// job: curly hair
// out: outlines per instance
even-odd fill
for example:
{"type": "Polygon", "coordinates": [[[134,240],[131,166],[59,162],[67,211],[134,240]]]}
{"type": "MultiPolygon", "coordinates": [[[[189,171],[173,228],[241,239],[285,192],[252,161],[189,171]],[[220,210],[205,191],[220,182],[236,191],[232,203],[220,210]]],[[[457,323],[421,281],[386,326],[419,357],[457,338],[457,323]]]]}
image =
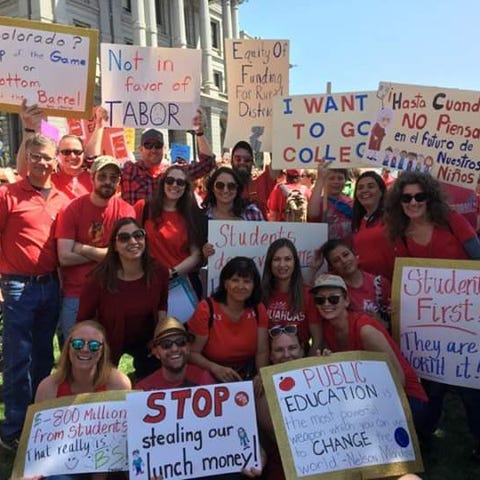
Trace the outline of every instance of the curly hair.
{"type": "Polygon", "coordinates": [[[409,217],[404,213],[401,201],[401,196],[406,186],[416,184],[428,195],[427,202],[427,215],[430,222],[437,226],[443,227],[447,227],[450,210],[440,184],[437,180],[427,173],[412,171],[404,171],[397,179],[388,192],[385,201],[385,213],[384,220],[387,230],[388,239],[393,242],[404,237],[410,221],[409,217]]]}
{"type": "Polygon", "coordinates": [[[351,224],[353,232],[358,232],[363,218],[367,212],[357,197],[357,192],[358,182],[364,178],[372,178],[376,183],[380,189],[381,195],[379,203],[375,211],[369,217],[367,221],[367,227],[383,216],[385,193],[386,195],[386,186],[382,177],[374,171],[366,171],[359,176],[356,182],[354,194],[354,198],[351,224]]]}

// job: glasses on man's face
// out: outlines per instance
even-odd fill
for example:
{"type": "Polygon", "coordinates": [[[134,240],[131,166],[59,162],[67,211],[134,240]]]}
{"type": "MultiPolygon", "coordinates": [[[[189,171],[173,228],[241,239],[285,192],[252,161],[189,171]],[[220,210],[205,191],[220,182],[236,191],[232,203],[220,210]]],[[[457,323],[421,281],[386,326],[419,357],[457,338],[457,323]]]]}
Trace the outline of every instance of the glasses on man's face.
{"type": "Polygon", "coordinates": [[[104,343],[97,340],[92,340],[86,341],[85,339],[77,338],[72,338],[70,341],[70,345],[74,350],[79,351],[83,349],[86,344],[88,348],[88,350],[92,353],[94,353],[100,350],[104,343]]]}
{"type": "Polygon", "coordinates": [[[401,203],[406,203],[406,204],[410,203],[414,199],[417,203],[421,203],[425,202],[428,198],[428,194],[424,192],[418,192],[420,193],[412,194],[407,194],[405,193],[400,196],[400,199],[401,203]]]}
{"type": "Polygon", "coordinates": [[[169,185],[170,186],[174,185],[175,183],[180,187],[185,187],[187,182],[186,181],[185,179],[177,178],[176,178],[172,176],[167,176],[165,179],[165,184],[169,185]]]}
{"type": "Polygon", "coordinates": [[[142,229],[138,229],[134,231],[130,233],[131,232],[119,232],[116,237],[117,241],[124,244],[129,242],[132,237],[135,241],[139,241],[144,239],[146,235],[146,231],[142,229]]]}
{"type": "Polygon", "coordinates": [[[155,149],[159,150],[163,148],[164,147],[164,143],[160,142],[156,142],[154,143],[144,143],[143,146],[146,150],[150,150],[155,149]]]}
{"type": "Polygon", "coordinates": [[[178,337],[180,338],[170,339],[158,340],[154,341],[154,345],[155,347],[159,346],[163,349],[167,350],[172,348],[174,344],[178,347],[184,347],[186,346],[188,342],[186,338],[184,337],[178,337]]]}
{"type": "Polygon", "coordinates": [[[236,163],[237,162],[249,163],[253,161],[252,157],[249,155],[242,155],[237,154],[233,155],[233,159],[236,163]]]}
{"type": "Polygon", "coordinates": [[[238,187],[236,183],[234,182],[228,182],[216,181],[214,185],[214,189],[221,191],[225,190],[226,187],[227,189],[227,190],[231,192],[236,191],[238,187]]]}
{"type": "Polygon", "coordinates": [[[274,338],[282,334],[295,335],[296,335],[298,330],[296,325],[288,325],[284,326],[275,326],[269,329],[269,337],[274,338]]]}
{"type": "Polygon", "coordinates": [[[116,174],[115,174],[98,173],[95,178],[102,183],[108,181],[111,183],[118,183],[120,179],[120,175],[116,174]]]}
{"type": "Polygon", "coordinates": [[[331,295],[329,296],[315,296],[314,299],[316,304],[319,305],[323,305],[327,302],[332,305],[337,305],[342,297],[342,295],[331,295]]]}
{"type": "Polygon", "coordinates": [[[83,150],[77,149],[61,149],[59,152],[64,156],[68,156],[72,155],[79,156],[83,154],[83,150]]]}
{"type": "Polygon", "coordinates": [[[48,162],[50,162],[54,160],[54,158],[46,154],[36,153],[34,153],[30,152],[29,155],[30,159],[36,162],[38,162],[42,160],[43,159],[48,162]]]}

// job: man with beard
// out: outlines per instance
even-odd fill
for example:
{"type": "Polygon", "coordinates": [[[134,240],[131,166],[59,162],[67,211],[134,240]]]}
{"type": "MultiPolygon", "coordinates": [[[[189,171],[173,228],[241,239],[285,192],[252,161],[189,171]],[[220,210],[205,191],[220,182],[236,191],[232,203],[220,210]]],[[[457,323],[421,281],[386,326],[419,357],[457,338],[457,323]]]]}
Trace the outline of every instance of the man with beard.
{"type": "Polygon", "coordinates": [[[96,263],[103,259],[106,253],[109,238],[112,229],[117,220],[123,217],[136,217],[133,207],[116,195],[121,175],[120,166],[112,156],[99,156],[91,166],[91,175],[93,186],[92,192],[75,199],[60,212],[55,233],[57,241],[58,258],[61,266],[63,298],[59,321],[59,325],[63,338],[67,338],[69,331],[75,322],[78,310],[80,293],[87,275],[96,263]]]}

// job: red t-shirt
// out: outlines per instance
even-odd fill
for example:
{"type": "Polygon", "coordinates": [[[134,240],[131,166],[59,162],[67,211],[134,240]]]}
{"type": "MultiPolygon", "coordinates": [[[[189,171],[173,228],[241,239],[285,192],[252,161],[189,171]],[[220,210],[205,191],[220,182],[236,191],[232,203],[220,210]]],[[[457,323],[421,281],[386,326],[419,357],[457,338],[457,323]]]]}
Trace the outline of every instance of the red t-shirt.
{"type": "Polygon", "coordinates": [[[262,173],[251,180],[243,191],[242,197],[256,204],[263,214],[264,219],[268,218],[267,214],[268,210],[267,203],[269,196],[276,184],[276,180],[271,178],[269,166],[262,173]]]}
{"type": "Polygon", "coordinates": [[[185,387],[189,387],[205,385],[209,385],[217,383],[213,376],[206,370],[191,364],[187,364],[184,379],[179,382],[170,382],[165,379],[161,368],[145,378],[141,380],[135,385],[135,389],[147,391],[178,388],[185,387]]]}
{"type": "MultiPolygon", "coordinates": [[[[323,216],[323,222],[328,223],[328,239],[340,239],[348,243],[351,243],[351,216],[345,214],[341,209],[346,204],[346,211],[350,206],[350,212],[353,205],[353,202],[351,198],[341,194],[336,198],[331,200],[327,200],[327,208],[326,215],[323,216]]],[[[321,216],[311,217],[307,220],[310,222],[317,222],[321,220],[321,216]]],[[[323,213],[323,197],[321,200],[321,210],[323,213]]]]}
{"type": "Polygon", "coordinates": [[[25,275],[37,275],[50,273],[56,270],[58,266],[56,243],[53,233],[58,212],[68,203],[68,198],[53,186],[46,200],[33,186],[26,178],[14,183],[0,187],[0,243],[1,247],[0,264],[0,272],[25,275]]]}
{"type": "Polygon", "coordinates": [[[348,286],[348,294],[350,301],[349,308],[353,311],[370,313],[374,315],[379,309],[379,303],[385,307],[390,307],[391,291],[391,285],[389,281],[383,277],[370,274],[366,272],[362,272],[364,279],[363,284],[359,287],[348,286]],[[378,287],[375,286],[376,282],[378,282],[378,287]]]}
{"type": "MultiPolygon", "coordinates": [[[[74,394],[71,389],[71,385],[66,381],[64,381],[64,382],[58,385],[57,389],[56,398],[60,398],[61,397],[74,395],[74,394]]],[[[92,390],[95,392],[107,391],[106,385],[102,385],[92,390]]]]}
{"type": "MultiPolygon", "coordinates": [[[[88,194],[73,200],[59,214],[55,234],[55,238],[74,240],[80,243],[96,247],[106,247],[113,227],[118,219],[125,217],[135,217],[135,211],[133,207],[117,196],[111,198],[106,206],[101,207],[93,204],[88,194]]],[[[86,277],[96,263],[92,261],[84,264],[67,266],[62,267],[62,289],[65,297],[79,297],[86,277]]]]}
{"type": "Polygon", "coordinates": [[[83,171],[76,177],[69,175],[60,170],[52,175],[52,182],[55,187],[70,199],[74,199],[89,193],[91,192],[93,187],[90,173],[86,171],[83,171]]]}

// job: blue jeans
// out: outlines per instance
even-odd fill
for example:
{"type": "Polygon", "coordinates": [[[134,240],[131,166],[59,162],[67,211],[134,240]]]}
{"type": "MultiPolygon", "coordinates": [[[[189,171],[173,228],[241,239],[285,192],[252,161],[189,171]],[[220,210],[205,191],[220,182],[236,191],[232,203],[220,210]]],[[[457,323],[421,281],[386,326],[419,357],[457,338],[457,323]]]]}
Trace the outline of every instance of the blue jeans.
{"type": "Polygon", "coordinates": [[[1,280],[0,284],[4,299],[3,310],[3,356],[4,362],[3,371],[5,414],[5,420],[1,427],[1,436],[5,439],[19,437],[24,423],[27,407],[33,400],[36,389],[41,380],[50,374],[53,364],[53,338],[57,322],[60,304],[60,290],[58,280],[52,279],[46,283],[26,282],[15,280],[1,280]]]}
{"type": "Polygon", "coordinates": [[[58,329],[61,336],[61,346],[63,349],[63,343],[68,337],[71,329],[75,323],[79,307],[79,298],[73,297],[63,297],[61,302],[61,306],[58,324],[58,329]]]}

